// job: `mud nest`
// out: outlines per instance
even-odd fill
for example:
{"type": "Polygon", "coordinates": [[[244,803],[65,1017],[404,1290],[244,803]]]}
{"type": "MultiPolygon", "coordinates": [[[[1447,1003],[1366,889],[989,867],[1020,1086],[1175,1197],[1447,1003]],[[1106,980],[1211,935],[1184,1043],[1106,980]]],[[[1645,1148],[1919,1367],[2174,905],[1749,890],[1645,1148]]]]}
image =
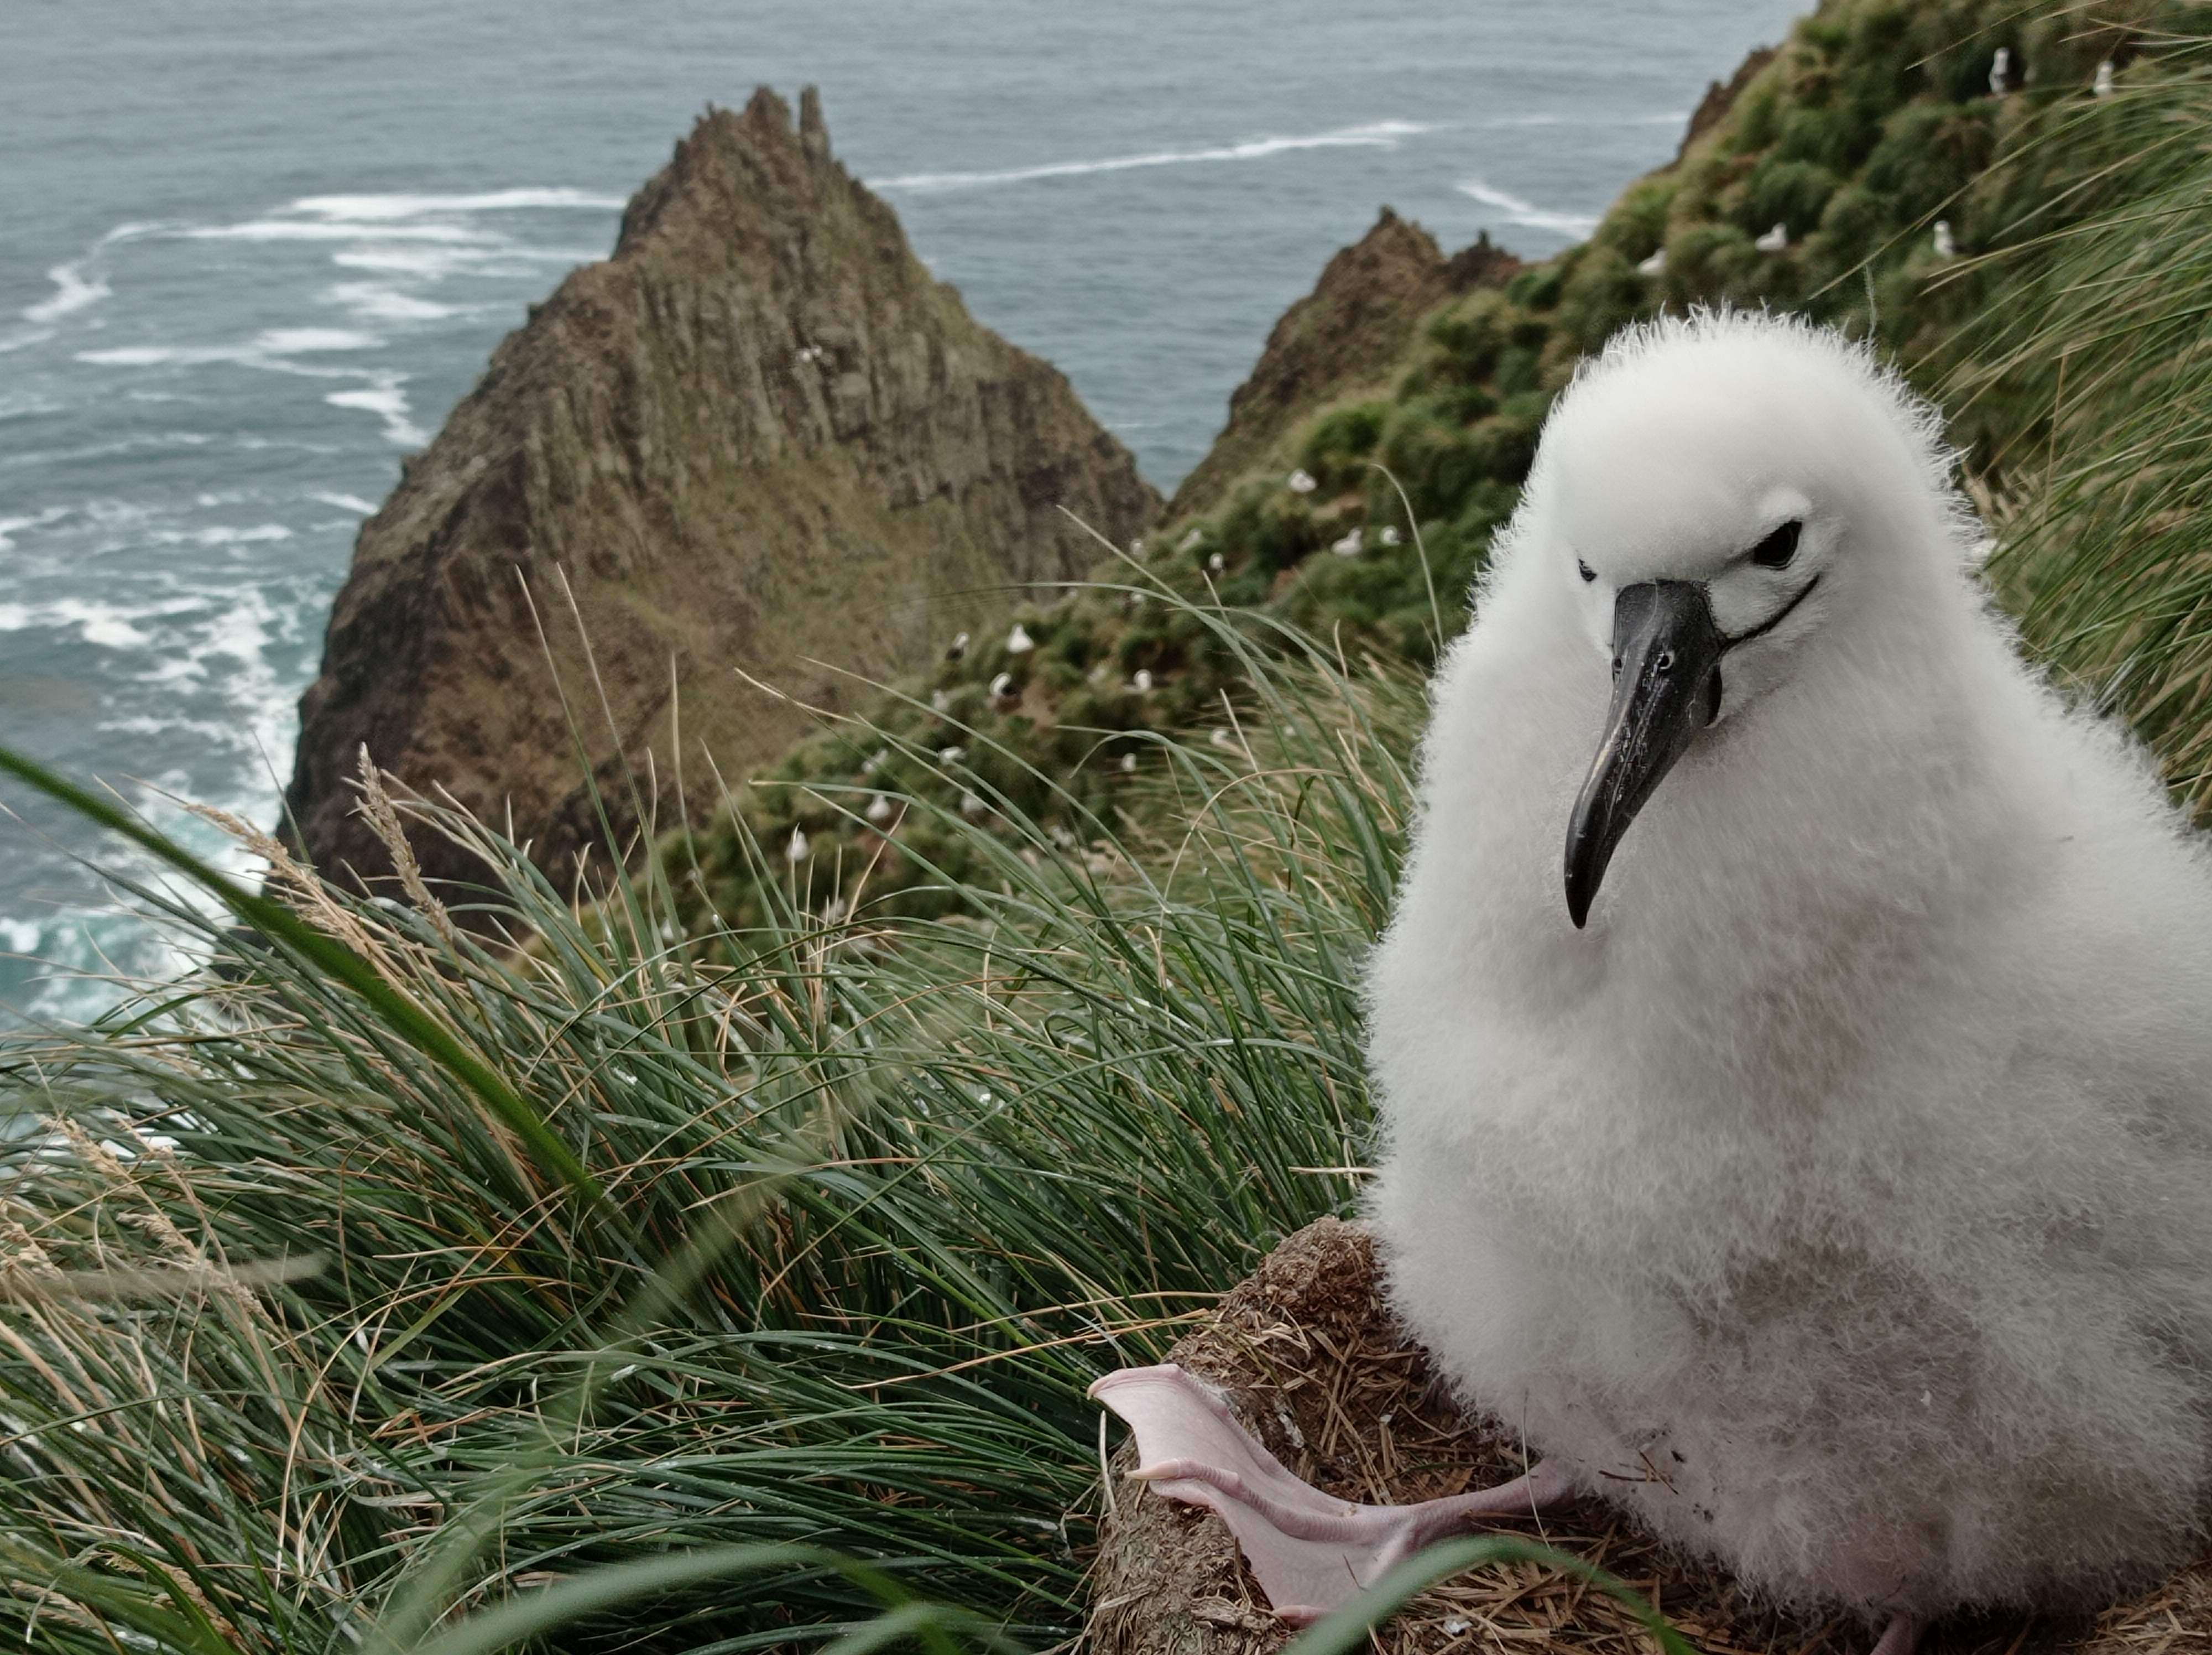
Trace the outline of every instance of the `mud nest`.
{"type": "MultiPolygon", "coordinates": [[[[1225,1299],[1214,1319],[1175,1347],[1170,1359],[1226,1389],[1243,1421],[1288,1466],[1328,1492],[1352,1500],[1410,1502],[1505,1481],[1527,1469],[1512,1433],[1492,1420],[1468,1421],[1382,1304],[1372,1245],[1361,1227],[1327,1219],[1291,1237],[1225,1299]]],[[[1273,1619],[1225,1526],[1212,1513],[1168,1500],[1122,1476],[1134,1463],[1126,1440],[1115,1456],[1085,1649],[1091,1655],[1273,1655],[1294,1635],[1273,1619]]],[[[1499,1523],[1602,1567],[1641,1591],[1707,1655],[1865,1655],[1874,1631],[1850,1616],[1807,1621],[1748,1599],[1725,1573],[1665,1549],[1607,1506],[1592,1500],[1539,1519],[1499,1523]]],[[[1377,1655],[1439,1655],[1439,1652],[1571,1650],[1595,1655],[1656,1655],[1656,1644],[1626,1607],[1575,1575],[1529,1563],[1473,1570],[1421,1596],[1372,1636],[1377,1655]]],[[[2212,1655],[2212,1559],[2185,1568],[2150,1597],[2069,1622],[2018,1615],[1965,1617],[1937,1625],[1923,1642],[1925,1655],[2033,1655],[2060,1649],[2106,1655],[2212,1655]]]]}

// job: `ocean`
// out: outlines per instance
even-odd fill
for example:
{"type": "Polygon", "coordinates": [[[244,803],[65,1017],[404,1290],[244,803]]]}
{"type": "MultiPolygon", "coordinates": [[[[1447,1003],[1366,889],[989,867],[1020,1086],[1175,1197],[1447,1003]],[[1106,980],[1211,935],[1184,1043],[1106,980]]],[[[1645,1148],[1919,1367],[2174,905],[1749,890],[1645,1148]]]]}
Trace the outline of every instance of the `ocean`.
{"type": "MultiPolygon", "coordinates": [[[[621,204],[704,106],[818,83],[837,154],[896,207],[919,253],[984,324],[1057,364],[1164,490],[1200,458],[1277,316],[1387,202],[1455,249],[1480,233],[1536,256],[1577,240],[1626,181],[1668,159],[1707,82],[1785,31],[1796,7],[1773,0],[1403,0],[1391,6],[951,0],[601,6],[566,0],[387,0],[371,7],[249,0],[11,0],[0,68],[0,741],[101,784],[202,852],[242,873],[254,866],[217,827],[179,810],[193,800],[266,826],[290,767],[297,697],[316,672],[325,619],[356,530],[533,300],[611,246],[621,204]]],[[[64,813],[0,782],[0,1019],[82,1017],[114,998],[112,977],[172,970],[179,958],[106,882],[146,871],[64,813]]]]}

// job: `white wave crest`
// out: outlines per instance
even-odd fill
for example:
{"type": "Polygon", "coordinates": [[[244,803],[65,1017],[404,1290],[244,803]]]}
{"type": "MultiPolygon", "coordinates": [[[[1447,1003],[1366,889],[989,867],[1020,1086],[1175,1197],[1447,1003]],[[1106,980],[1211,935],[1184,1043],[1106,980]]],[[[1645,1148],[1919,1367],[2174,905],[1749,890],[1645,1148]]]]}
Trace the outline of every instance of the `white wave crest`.
{"type": "Polygon", "coordinates": [[[1554,110],[1486,117],[1469,124],[1482,130],[1510,130],[1572,125],[1577,128],[1658,125],[1680,127],[1686,125],[1692,115],[1689,111],[1666,111],[1634,113],[1595,114],[1581,110],[1554,110]]]}
{"type": "Polygon", "coordinates": [[[325,490],[310,490],[307,498],[364,516],[374,514],[379,508],[375,503],[349,493],[325,490]]]}
{"type": "Polygon", "coordinates": [[[64,599],[45,604],[0,603],[0,633],[40,629],[76,630],[83,642],[118,650],[143,648],[153,642],[153,636],[136,624],[173,610],[174,605],[132,608],[76,599],[64,599]]]}
{"type": "Polygon", "coordinates": [[[67,507],[52,507],[28,516],[0,517],[0,552],[15,550],[14,535],[26,529],[42,528],[70,514],[70,508],[67,507]]]}
{"type": "Polygon", "coordinates": [[[520,187],[474,194],[343,194],[312,197],[295,201],[284,210],[354,222],[383,222],[440,214],[555,209],[617,211],[626,204],[624,198],[567,187],[520,187]]]}
{"type": "Polygon", "coordinates": [[[324,399],[329,405],[376,413],[384,420],[384,435],[395,445],[413,449],[428,443],[430,435],[411,421],[408,399],[402,387],[408,376],[397,373],[375,375],[374,383],[367,388],[329,393],[324,399]]]}
{"type": "Polygon", "coordinates": [[[465,314],[475,307],[446,304],[417,297],[380,283],[342,283],[330,288],[324,296],[326,301],[341,306],[360,319],[383,322],[435,321],[465,314]]]}
{"type": "Polygon", "coordinates": [[[1312,135],[1269,137],[1203,149],[1158,151],[1097,160],[1052,163],[1000,171],[918,173],[868,181],[871,188],[879,190],[945,191],[1176,165],[1256,160],[1285,153],[1339,147],[1397,148],[1403,139],[1437,130],[1431,125],[1393,120],[1346,127],[1312,135]]]}
{"type": "Polygon", "coordinates": [[[149,538],[157,545],[191,545],[207,547],[224,546],[285,540],[293,538],[293,530],[281,524],[269,523],[243,528],[229,526],[212,526],[192,530],[163,530],[153,532],[149,538]]]}
{"type": "Polygon", "coordinates": [[[1458,192],[1484,204],[1500,210],[1510,222],[1577,238],[1589,235],[1600,222],[1595,215],[1579,214],[1544,208],[1477,178],[1456,185],[1458,192]]]}
{"type": "Polygon", "coordinates": [[[271,218],[225,225],[190,226],[171,233],[188,240],[229,240],[265,242],[297,241],[357,241],[370,236],[381,240],[423,242],[447,245],[495,245],[503,238],[460,225],[430,223],[380,223],[374,225],[331,220],[289,220],[271,218]]]}
{"type": "Polygon", "coordinates": [[[166,365],[196,365],[238,360],[246,354],[244,347],[132,346],[76,352],[75,360],[89,365],[120,367],[145,367],[166,365]]]}
{"type": "Polygon", "coordinates": [[[74,359],[87,365],[128,368],[204,365],[224,363],[314,377],[370,377],[365,370],[310,367],[287,360],[293,356],[372,350],[384,344],[375,336],[348,330],[300,328],[268,330],[243,344],[211,345],[144,345],[113,347],[76,352],[74,359]]]}
{"type": "Polygon", "coordinates": [[[270,356],[334,351],[349,351],[378,348],[383,342],[374,336],[347,330],[301,328],[270,330],[257,336],[250,348],[270,356]]]}
{"type": "Polygon", "coordinates": [[[37,325],[48,324],[89,307],[111,295],[112,289],[103,276],[88,269],[88,261],[81,260],[52,266],[47,272],[48,278],[56,285],[57,292],[48,299],[25,307],[20,313],[24,320],[37,325]]]}

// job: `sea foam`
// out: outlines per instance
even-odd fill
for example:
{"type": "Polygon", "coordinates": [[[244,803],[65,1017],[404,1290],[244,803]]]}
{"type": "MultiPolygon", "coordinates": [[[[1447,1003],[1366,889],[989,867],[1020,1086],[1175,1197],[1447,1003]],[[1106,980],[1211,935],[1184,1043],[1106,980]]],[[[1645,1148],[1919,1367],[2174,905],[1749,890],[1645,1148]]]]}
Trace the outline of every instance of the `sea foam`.
{"type": "Polygon", "coordinates": [[[520,187],[479,193],[445,194],[425,193],[336,194],[307,198],[294,201],[285,210],[351,222],[398,220],[439,214],[548,209],[618,210],[626,204],[623,198],[568,187],[520,187]]]}
{"type": "Polygon", "coordinates": [[[945,191],[1176,165],[1258,160],[1285,153],[1340,147],[1397,148],[1403,139],[1437,130],[1431,125],[1392,120],[1342,128],[1312,135],[1268,137],[1201,149],[1155,151],[1096,160],[1059,162],[996,171],[916,173],[867,181],[876,190],[945,191]]]}
{"type": "Polygon", "coordinates": [[[430,435],[410,419],[410,402],[401,387],[408,375],[396,373],[374,375],[372,385],[368,388],[329,393],[323,399],[331,406],[369,411],[383,417],[385,436],[397,446],[411,448],[419,447],[430,441],[430,435]]]}
{"type": "Polygon", "coordinates": [[[374,283],[344,283],[333,285],[324,295],[325,301],[342,306],[360,319],[383,322],[435,321],[466,314],[476,307],[446,304],[416,297],[395,288],[374,283]]]}
{"type": "Polygon", "coordinates": [[[1541,207],[1476,177],[1455,186],[1459,192],[1481,203],[1501,210],[1510,222],[1577,238],[1591,234],[1599,222],[1595,215],[1578,214],[1541,207]]]}
{"type": "Polygon", "coordinates": [[[451,224],[392,222],[371,224],[341,221],[263,219],[231,224],[184,227],[171,233],[191,240],[232,240],[252,242],[360,240],[367,238],[456,245],[492,243],[501,239],[483,231],[451,224]]]}
{"type": "Polygon", "coordinates": [[[93,306],[111,295],[112,289],[102,275],[88,273],[86,260],[54,265],[47,272],[48,278],[56,285],[57,292],[47,299],[26,307],[20,313],[23,319],[38,326],[51,323],[93,306]]]}
{"type": "Polygon", "coordinates": [[[353,331],[331,329],[297,328],[266,330],[253,339],[252,349],[266,355],[277,356],[374,349],[384,343],[378,337],[353,331]]]}

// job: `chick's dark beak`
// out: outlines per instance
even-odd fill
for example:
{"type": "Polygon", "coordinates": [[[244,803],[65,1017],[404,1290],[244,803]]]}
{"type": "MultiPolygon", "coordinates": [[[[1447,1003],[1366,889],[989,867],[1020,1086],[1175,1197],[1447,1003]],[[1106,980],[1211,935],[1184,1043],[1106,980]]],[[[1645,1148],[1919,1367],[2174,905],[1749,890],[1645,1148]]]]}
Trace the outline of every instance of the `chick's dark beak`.
{"type": "Polygon", "coordinates": [[[1717,716],[1722,691],[1720,661],[1725,642],[1716,624],[1704,587],[1689,581],[1660,581],[1623,587],[1614,599],[1613,691],[1606,731],[1573,812],[1565,845],[1565,894],[1571,918],[1582,928],[1613,854],[1636,815],[1696,735],[1717,716]]]}

